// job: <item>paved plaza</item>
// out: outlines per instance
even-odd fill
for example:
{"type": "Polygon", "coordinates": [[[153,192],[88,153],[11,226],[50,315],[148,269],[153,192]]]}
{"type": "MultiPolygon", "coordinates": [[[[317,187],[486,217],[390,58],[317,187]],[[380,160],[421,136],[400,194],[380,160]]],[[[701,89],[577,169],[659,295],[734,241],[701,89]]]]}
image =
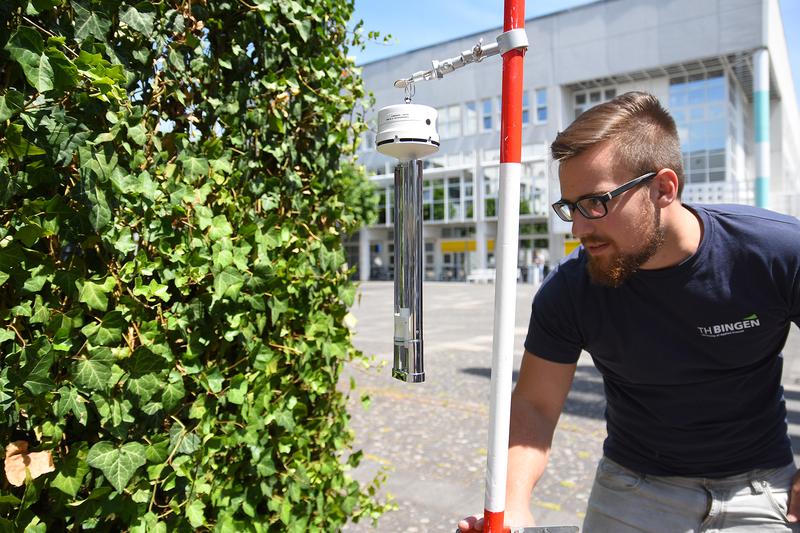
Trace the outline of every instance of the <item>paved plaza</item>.
{"type": "MultiPolygon", "coordinates": [[[[374,358],[370,368],[355,364],[349,365],[343,380],[355,379],[357,386],[351,402],[352,426],[356,435],[355,447],[366,455],[355,476],[366,480],[383,468],[389,475],[382,492],[391,494],[399,509],[382,517],[376,530],[391,532],[455,531],[456,521],[464,515],[483,512],[494,300],[493,284],[426,283],[424,287],[424,335],[426,383],[408,384],[391,379],[393,287],[391,282],[365,282],[360,285],[359,294],[351,311],[356,320],[354,346],[374,358]],[[370,406],[364,410],[359,399],[361,394],[369,394],[370,406]]],[[[555,435],[548,469],[536,488],[530,505],[539,525],[580,525],[605,434],[602,380],[586,354],[580,360],[575,379],[555,435]]],[[[787,343],[784,378],[790,427],[796,450],[800,450],[800,334],[794,326],[787,343]]],[[[519,284],[516,291],[515,372],[519,367],[535,285],[519,284]]],[[[347,532],[375,531],[369,523],[348,525],[347,532]]]]}

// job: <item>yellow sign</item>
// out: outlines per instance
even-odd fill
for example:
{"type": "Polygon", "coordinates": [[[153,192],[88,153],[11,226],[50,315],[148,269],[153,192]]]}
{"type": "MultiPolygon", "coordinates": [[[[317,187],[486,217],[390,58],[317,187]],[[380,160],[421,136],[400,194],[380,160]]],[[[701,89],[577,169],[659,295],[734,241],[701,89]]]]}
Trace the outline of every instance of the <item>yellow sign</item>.
{"type": "MultiPolygon", "coordinates": [[[[476,240],[448,240],[446,241],[441,241],[440,246],[443,253],[473,252],[476,251],[476,240]]],[[[487,242],[487,251],[492,252],[494,251],[494,239],[489,239],[487,242]]]]}
{"type": "Polygon", "coordinates": [[[580,241],[576,239],[565,239],[564,246],[564,255],[566,256],[573,252],[580,244],[580,241]]]}

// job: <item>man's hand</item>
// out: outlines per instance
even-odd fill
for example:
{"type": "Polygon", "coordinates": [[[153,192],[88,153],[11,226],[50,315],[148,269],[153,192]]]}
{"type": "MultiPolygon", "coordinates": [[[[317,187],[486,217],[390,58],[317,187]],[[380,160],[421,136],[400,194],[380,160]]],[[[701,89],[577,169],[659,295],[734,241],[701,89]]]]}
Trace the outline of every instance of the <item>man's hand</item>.
{"type": "Polygon", "coordinates": [[[465,533],[475,531],[482,531],[483,525],[483,517],[478,515],[473,515],[463,519],[458,522],[458,528],[460,532],[465,533]]]}
{"type": "MultiPolygon", "coordinates": [[[[504,527],[527,527],[535,525],[535,520],[529,509],[525,509],[518,513],[512,513],[507,510],[504,516],[504,527]]],[[[463,533],[479,531],[483,531],[483,524],[484,520],[482,515],[473,515],[460,520],[458,524],[458,529],[463,533]]]]}
{"type": "Polygon", "coordinates": [[[793,477],[791,488],[789,493],[789,497],[787,519],[788,521],[793,523],[800,522],[800,470],[798,470],[793,477]]]}

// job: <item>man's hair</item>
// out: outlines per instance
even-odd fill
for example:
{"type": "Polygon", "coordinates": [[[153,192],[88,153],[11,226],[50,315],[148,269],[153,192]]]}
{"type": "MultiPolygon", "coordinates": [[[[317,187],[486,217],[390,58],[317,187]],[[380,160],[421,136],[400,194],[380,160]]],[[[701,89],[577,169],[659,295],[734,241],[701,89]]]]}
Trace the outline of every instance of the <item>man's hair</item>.
{"type": "Polygon", "coordinates": [[[679,138],[674,120],[654,95],[644,92],[633,91],[625,93],[609,101],[587,110],[563,131],[559,133],[551,146],[552,159],[563,163],[583,153],[599,143],[610,142],[615,148],[615,168],[626,171],[636,176],[652,171],[658,171],[663,168],[671,168],[677,175],[679,180],[678,195],[679,199],[685,182],[679,138]]]}

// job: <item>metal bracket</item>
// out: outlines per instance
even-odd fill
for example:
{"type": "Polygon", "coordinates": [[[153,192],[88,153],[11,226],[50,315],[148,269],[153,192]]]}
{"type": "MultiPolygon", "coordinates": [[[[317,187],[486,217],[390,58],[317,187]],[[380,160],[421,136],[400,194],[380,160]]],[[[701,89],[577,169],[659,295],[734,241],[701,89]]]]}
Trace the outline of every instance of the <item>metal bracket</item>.
{"type": "Polygon", "coordinates": [[[525,28],[518,28],[503,33],[496,38],[496,42],[484,45],[481,39],[472,49],[463,51],[457,56],[439,61],[433,60],[431,69],[426,71],[419,71],[414,73],[409,77],[395,81],[394,86],[398,88],[405,88],[419,81],[438,79],[449,73],[470,63],[477,63],[488,57],[499,54],[504,54],[509,51],[519,49],[526,49],[529,45],[525,28]]]}
{"type": "Polygon", "coordinates": [[[526,32],[525,32],[524,28],[517,28],[503,33],[497,37],[497,41],[501,55],[511,50],[522,49],[526,49],[529,45],[526,32]]]}

